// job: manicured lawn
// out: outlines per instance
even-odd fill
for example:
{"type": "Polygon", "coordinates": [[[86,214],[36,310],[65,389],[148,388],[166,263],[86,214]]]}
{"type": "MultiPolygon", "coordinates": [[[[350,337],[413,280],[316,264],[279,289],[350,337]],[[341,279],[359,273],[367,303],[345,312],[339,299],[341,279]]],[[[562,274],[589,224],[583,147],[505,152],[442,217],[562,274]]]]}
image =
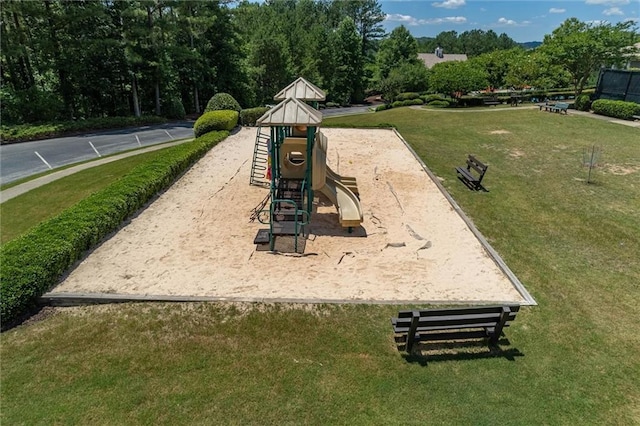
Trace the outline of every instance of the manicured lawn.
{"type": "Polygon", "coordinates": [[[0,204],[0,243],[5,243],[22,234],[35,225],[58,214],[62,211],[95,192],[107,186],[127,173],[137,165],[155,158],[162,151],[153,151],[81,171],[72,175],[40,187],[0,204]]]}
{"type": "Polygon", "coordinates": [[[506,334],[513,357],[449,353],[426,359],[407,359],[394,348],[389,320],[397,306],[284,306],[209,304],[158,304],[59,309],[50,316],[0,335],[2,423],[195,424],[525,424],[636,424],[640,422],[640,189],[640,130],[575,115],[561,116],[531,110],[467,113],[400,108],[373,114],[331,119],[326,122],[361,126],[393,122],[540,304],[523,310],[506,334]],[[471,152],[490,166],[483,182],[490,192],[471,192],[456,179],[454,171],[471,152]],[[593,184],[585,184],[586,172],[580,165],[583,149],[596,143],[603,147],[602,166],[596,170],[593,184]]]}

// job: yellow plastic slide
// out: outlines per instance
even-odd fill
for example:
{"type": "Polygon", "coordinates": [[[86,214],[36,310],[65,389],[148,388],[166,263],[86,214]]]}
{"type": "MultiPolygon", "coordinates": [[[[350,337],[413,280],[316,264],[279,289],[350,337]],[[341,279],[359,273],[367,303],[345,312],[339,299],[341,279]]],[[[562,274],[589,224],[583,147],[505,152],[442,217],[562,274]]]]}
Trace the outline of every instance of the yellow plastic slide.
{"type": "Polygon", "coordinates": [[[326,162],[327,138],[319,131],[314,146],[312,175],[313,189],[322,193],[335,205],[338,211],[340,223],[342,227],[359,227],[363,220],[363,215],[359,197],[348,187],[350,186],[357,191],[357,187],[355,182],[355,178],[343,178],[328,168],[326,162]]]}

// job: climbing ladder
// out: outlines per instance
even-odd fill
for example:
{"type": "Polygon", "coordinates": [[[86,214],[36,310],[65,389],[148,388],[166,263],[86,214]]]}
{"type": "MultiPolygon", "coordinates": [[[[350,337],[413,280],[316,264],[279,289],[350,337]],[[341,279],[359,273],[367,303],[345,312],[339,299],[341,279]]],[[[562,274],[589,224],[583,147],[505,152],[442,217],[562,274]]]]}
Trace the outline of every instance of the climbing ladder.
{"type": "Polygon", "coordinates": [[[268,159],[269,152],[268,151],[268,146],[270,138],[270,133],[269,135],[270,128],[266,128],[258,127],[253,156],[250,178],[250,185],[265,187],[269,187],[270,183],[269,179],[267,179],[268,159]]]}

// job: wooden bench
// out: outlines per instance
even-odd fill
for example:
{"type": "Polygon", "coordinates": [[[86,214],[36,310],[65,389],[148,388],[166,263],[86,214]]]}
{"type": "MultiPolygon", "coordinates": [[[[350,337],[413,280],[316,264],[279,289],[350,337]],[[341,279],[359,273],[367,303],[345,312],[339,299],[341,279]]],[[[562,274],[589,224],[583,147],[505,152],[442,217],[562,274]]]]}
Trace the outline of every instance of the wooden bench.
{"type": "Polygon", "coordinates": [[[482,188],[481,183],[484,176],[488,168],[489,167],[476,159],[473,155],[469,155],[466,162],[466,168],[463,166],[455,168],[459,179],[467,186],[472,189],[478,190],[482,188]],[[472,172],[472,170],[479,175],[475,176],[472,172]]]}
{"type": "Polygon", "coordinates": [[[488,106],[494,106],[499,105],[502,103],[496,98],[483,98],[483,105],[488,106]]]}
{"type": "Polygon", "coordinates": [[[538,105],[540,111],[544,109],[545,111],[559,113],[565,112],[563,113],[567,114],[568,112],[569,104],[567,103],[557,103],[555,104],[542,104],[538,105]]]}
{"type": "Polygon", "coordinates": [[[640,115],[634,115],[631,117],[635,120],[633,121],[637,120],[640,120],[640,115]]]}
{"type": "Polygon", "coordinates": [[[509,326],[520,309],[520,305],[493,305],[472,307],[400,311],[397,318],[391,318],[395,339],[399,350],[405,350],[410,354],[416,342],[426,342],[451,341],[487,339],[490,345],[496,345],[504,328],[509,326]]]}

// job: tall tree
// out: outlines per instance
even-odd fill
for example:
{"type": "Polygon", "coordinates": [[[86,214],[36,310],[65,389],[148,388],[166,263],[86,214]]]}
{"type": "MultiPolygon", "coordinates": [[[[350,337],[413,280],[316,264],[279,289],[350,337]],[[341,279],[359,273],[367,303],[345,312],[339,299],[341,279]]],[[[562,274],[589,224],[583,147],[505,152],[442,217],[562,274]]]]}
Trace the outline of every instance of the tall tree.
{"type": "Polygon", "coordinates": [[[377,58],[377,62],[379,69],[379,75],[380,79],[386,78],[394,67],[398,67],[404,63],[415,63],[418,61],[417,54],[417,43],[407,28],[402,25],[395,28],[386,39],[381,42],[377,58]]]}
{"type": "Polygon", "coordinates": [[[627,21],[616,24],[605,23],[595,24],[582,22],[575,18],[570,18],[550,34],[545,36],[543,43],[539,49],[551,58],[553,62],[562,66],[571,76],[576,97],[582,92],[590,76],[603,66],[620,65],[625,62],[628,55],[639,51],[632,45],[637,41],[638,35],[633,21],[627,21]]]}
{"type": "Polygon", "coordinates": [[[358,100],[359,102],[363,97],[363,61],[361,45],[362,41],[358,34],[355,24],[351,18],[347,17],[341,23],[336,32],[336,37],[335,46],[337,54],[337,64],[335,76],[334,95],[340,103],[347,103],[358,100]]]}

